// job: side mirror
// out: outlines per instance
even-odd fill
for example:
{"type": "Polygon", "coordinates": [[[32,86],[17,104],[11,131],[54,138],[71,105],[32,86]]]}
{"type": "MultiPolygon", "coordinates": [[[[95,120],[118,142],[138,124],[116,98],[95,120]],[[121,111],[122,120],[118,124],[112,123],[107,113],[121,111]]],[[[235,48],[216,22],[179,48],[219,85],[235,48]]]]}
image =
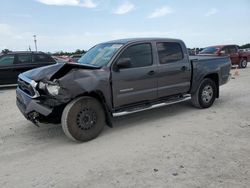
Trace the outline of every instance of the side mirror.
{"type": "Polygon", "coordinates": [[[131,67],[131,59],[129,58],[120,58],[117,62],[116,64],[117,68],[121,69],[122,68],[127,68],[131,67]]]}

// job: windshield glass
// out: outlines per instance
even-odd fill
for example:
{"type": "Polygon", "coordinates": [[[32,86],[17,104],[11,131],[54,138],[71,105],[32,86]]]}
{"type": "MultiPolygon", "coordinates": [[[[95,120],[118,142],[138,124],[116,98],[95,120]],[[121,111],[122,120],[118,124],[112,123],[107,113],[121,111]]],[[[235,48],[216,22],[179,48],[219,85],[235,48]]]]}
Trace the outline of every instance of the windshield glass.
{"type": "Polygon", "coordinates": [[[83,64],[91,65],[99,67],[101,67],[108,64],[108,63],[116,52],[122,47],[122,44],[107,43],[103,43],[103,44],[96,45],[96,46],[92,48],[78,60],[78,63],[83,64]]]}
{"type": "Polygon", "coordinates": [[[208,47],[204,49],[198,54],[216,54],[216,52],[220,49],[216,47],[208,47]]]}

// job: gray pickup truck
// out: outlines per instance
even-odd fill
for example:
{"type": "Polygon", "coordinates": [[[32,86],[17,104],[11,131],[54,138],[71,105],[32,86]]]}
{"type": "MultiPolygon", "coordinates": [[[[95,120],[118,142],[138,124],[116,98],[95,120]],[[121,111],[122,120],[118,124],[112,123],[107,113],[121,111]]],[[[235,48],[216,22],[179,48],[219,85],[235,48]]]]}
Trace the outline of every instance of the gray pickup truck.
{"type": "Polygon", "coordinates": [[[189,57],[187,49],[183,41],[175,39],[153,38],[145,38],[143,39],[125,39],[112,41],[99,44],[92,48],[75,63],[58,64],[31,70],[19,75],[17,91],[17,105],[24,116],[35,124],[42,123],[61,123],[64,131],[67,136],[73,140],[80,141],[88,141],[98,136],[101,132],[105,125],[112,127],[112,117],[120,116],[167,105],[184,101],[191,99],[192,104],[196,107],[201,108],[209,108],[219,96],[219,86],[226,83],[230,77],[230,73],[231,63],[229,57],[189,57]]]}

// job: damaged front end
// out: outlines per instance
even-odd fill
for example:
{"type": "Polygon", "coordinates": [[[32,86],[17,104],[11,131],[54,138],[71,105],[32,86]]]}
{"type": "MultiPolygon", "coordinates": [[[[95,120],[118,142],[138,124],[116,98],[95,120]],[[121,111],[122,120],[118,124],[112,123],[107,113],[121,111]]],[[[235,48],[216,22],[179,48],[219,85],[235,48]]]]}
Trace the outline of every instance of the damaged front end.
{"type": "MultiPolygon", "coordinates": [[[[104,70],[98,70],[98,67],[85,66],[74,64],[58,64],[52,66],[44,67],[32,70],[19,75],[18,82],[18,86],[16,91],[17,97],[16,103],[18,107],[22,113],[27,119],[31,121],[37,126],[39,122],[44,123],[60,123],[62,113],[65,107],[72,99],[85,93],[89,93],[95,90],[99,89],[105,93],[110,92],[109,83],[109,74],[104,70]]],[[[106,96],[111,96],[110,93],[106,96]]]]}
{"type": "Polygon", "coordinates": [[[38,125],[38,122],[47,123],[60,123],[60,115],[64,107],[64,102],[60,102],[56,97],[59,92],[60,86],[56,83],[47,83],[43,85],[42,82],[37,82],[28,78],[21,74],[18,79],[18,86],[16,91],[17,97],[16,103],[19,109],[25,117],[36,125],[38,125]]]}

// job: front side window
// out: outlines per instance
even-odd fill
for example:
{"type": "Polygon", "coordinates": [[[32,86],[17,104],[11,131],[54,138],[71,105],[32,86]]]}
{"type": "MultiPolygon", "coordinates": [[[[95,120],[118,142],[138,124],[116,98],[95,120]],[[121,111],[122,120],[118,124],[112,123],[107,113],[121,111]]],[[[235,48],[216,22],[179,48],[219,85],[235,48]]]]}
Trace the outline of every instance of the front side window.
{"type": "Polygon", "coordinates": [[[138,44],[131,46],[124,50],[124,51],[119,58],[129,58],[131,62],[131,68],[139,67],[143,67],[152,65],[153,62],[152,57],[152,49],[151,44],[147,43],[145,44],[138,44]]]}
{"type": "Polygon", "coordinates": [[[31,63],[31,55],[29,54],[18,54],[18,59],[17,57],[18,61],[17,60],[18,64],[27,64],[31,63]]]}
{"type": "Polygon", "coordinates": [[[0,66],[8,66],[13,65],[14,61],[14,55],[4,55],[6,56],[1,56],[0,59],[0,66]]]}
{"type": "Polygon", "coordinates": [[[97,45],[96,46],[92,48],[81,57],[78,61],[78,63],[86,65],[90,65],[98,67],[101,67],[107,65],[116,52],[123,46],[122,44],[108,43],[105,43],[97,45]]]}
{"type": "Polygon", "coordinates": [[[164,64],[174,62],[179,61],[183,59],[183,54],[182,49],[179,43],[171,42],[160,42],[162,43],[157,43],[157,48],[160,64],[164,64]]]}

